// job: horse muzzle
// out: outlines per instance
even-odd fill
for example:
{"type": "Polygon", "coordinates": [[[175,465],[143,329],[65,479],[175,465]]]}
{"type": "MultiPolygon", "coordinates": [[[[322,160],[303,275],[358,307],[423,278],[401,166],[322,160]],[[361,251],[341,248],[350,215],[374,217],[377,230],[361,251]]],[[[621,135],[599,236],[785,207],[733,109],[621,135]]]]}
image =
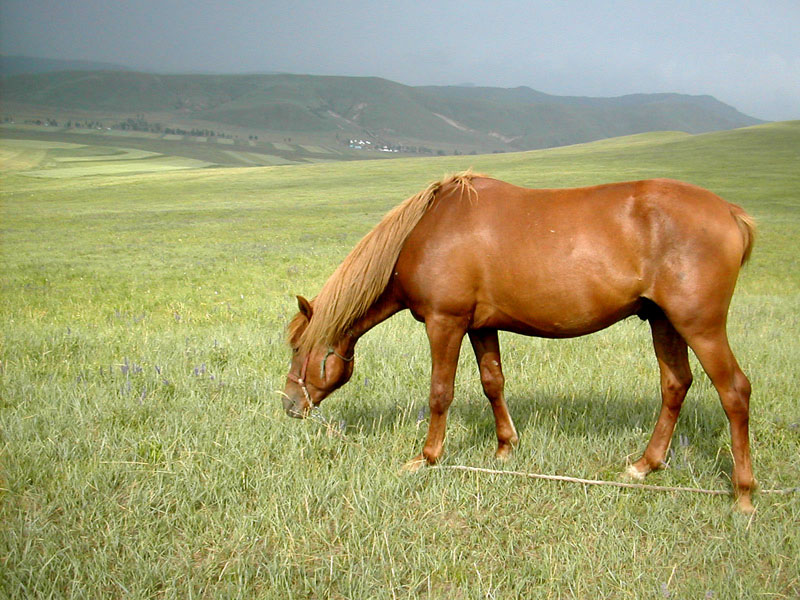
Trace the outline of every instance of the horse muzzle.
{"type": "Polygon", "coordinates": [[[308,417],[314,405],[298,390],[290,390],[289,387],[295,387],[288,385],[282,394],[282,399],[283,407],[287,415],[294,418],[302,419],[308,417]]]}

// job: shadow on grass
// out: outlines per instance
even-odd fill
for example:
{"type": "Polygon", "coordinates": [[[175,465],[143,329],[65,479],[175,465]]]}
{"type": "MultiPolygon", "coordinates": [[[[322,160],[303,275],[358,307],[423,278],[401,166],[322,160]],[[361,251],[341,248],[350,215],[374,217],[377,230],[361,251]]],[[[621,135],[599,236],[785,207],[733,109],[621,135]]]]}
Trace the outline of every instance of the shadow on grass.
{"type": "MultiPolygon", "coordinates": [[[[536,437],[538,433],[546,431],[569,443],[569,439],[584,440],[597,437],[599,443],[608,438],[635,438],[639,440],[626,451],[636,459],[644,449],[655,425],[660,408],[660,399],[653,397],[647,398],[626,394],[604,395],[513,395],[508,398],[509,408],[520,438],[536,437]]],[[[405,406],[384,402],[371,406],[363,395],[360,401],[349,401],[338,406],[335,402],[327,405],[323,418],[359,435],[378,436],[410,427],[418,427],[421,448],[429,420],[426,397],[405,406]]],[[[719,403],[695,396],[690,392],[682,410],[673,438],[672,454],[690,449],[718,465],[721,471],[728,471],[731,466],[720,449],[728,432],[728,422],[719,403]]],[[[493,451],[496,440],[494,419],[489,403],[483,396],[468,394],[456,399],[451,406],[448,420],[450,429],[456,421],[466,429],[466,434],[457,441],[448,439],[446,452],[457,452],[464,448],[486,446],[487,451],[493,451]]]]}

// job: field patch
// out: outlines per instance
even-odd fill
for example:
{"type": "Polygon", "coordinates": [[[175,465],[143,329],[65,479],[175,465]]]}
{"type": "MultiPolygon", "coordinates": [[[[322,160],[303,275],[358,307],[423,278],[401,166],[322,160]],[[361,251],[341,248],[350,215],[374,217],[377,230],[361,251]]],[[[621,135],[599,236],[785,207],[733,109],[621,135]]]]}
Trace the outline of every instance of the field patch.
{"type": "Polygon", "coordinates": [[[129,175],[133,174],[205,168],[216,163],[178,156],[169,156],[148,150],[102,146],[83,145],[74,143],[34,140],[0,139],[0,170],[8,172],[16,172],[27,177],[51,179],[66,179],[90,176],[129,175]]]}
{"type": "Polygon", "coordinates": [[[331,154],[334,153],[330,150],[317,145],[312,145],[300,144],[299,146],[305,150],[310,153],[323,154],[331,154]]]}
{"type": "Polygon", "coordinates": [[[100,160],[105,161],[120,161],[137,160],[155,157],[164,155],[154,152],[135,149],[108,149],[107,153],[102,152],[98,146],[93,149],[89,148],[91,153],[87,155],[78,155],[56,156],[51,157],[57,162],[95,162],[100,160]]]}
{"type": "MultiPolygon", "coordinates": [[[[72,129],[61,130],[59,131],[73,135],[84,135],[88,136],[92,135],[105,135],[109,134],[109,131],[101,128],[70,128],[72,129]]],[[[42,127],[38,127],[33,131],[38,131],[48,133],[52,132],[42,127]]],[[[23,129],[20,127],[15,127],[15,129],[23,129]]]]}
{"type": "Polygon", "coordinates": [[[332,158],[307,157],[305,160],[308,162],[313,163],[329,163],[338,162],[336,159],[332,158]]]}
{"type": "Polygon", "coordinates": [[[181,157],[164,157],[152,160],[123,160],[78,166],[25,171],[20,174],[29,177],[56,179],[60,179],[102,175],[104,176],[125,175],[160,172],[178,170],[206,168],[214,165],[212,163],[181,157]]]}
{"type": "Polygon", "coordinates": [[[32,149],[22,150],[17,150],[0,147],[0,170],[7,171],[13,171],[29,169],[40,165],[43,161],[46,155],[45,150],[36,150],[32,149]]]}
{"type": "Polygon", "coordinates": [[[295,152],[296,148],[288,144],[280,142],[270,142],[275,149],[280,151],[289,152],[295,152]]]}
{"type": "Polygon", "coordinates": [[[123,130],[108,128],[103,132],[107,135],[119,137],[128,137],[150,139],[158,139],[162,138],[162,134],[148,132],[123,130]]]}
{"type": "Polygon", "coordinates": [[[0,139],[0,171],[21,171],[41,166],[47,162],[49,152],[54,150],[67,151],[81,148],[81,144],[34,140],[0,139]]]}
{"type": "Polygon", "coordinates": [[[84,147],[82,144],[44,140],[22,139],[16,139],[0,138],[0,147],[28,149],[46,150],[53,149],[72,149],[84,147]]]}
{"type": "Polygon", "coordinates": [[[250,152],[240,152],[227,150],[225,153],[233,158],[254,166],[273,166],[294,164],[298,164],[298,161],[292,161],[276,155],[250,152]]]}

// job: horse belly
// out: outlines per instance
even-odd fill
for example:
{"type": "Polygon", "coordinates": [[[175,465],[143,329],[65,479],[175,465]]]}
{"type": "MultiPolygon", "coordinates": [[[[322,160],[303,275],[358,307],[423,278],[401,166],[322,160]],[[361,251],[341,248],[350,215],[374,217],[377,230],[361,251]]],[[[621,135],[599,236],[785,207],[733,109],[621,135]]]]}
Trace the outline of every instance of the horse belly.
{"type": "Polygon", "coordinates": [[[642,304],[641,298],[629,297],[614,303],[597,303],[575,302],[575,298],[568,298],[554,303],[552,298],[535,299],[528,303],[522,297],[510,302],[501,303],[477,302],[470,324],[471,329],[488,328],[509,331],[525,335],[550,338],[562,338],[582,336],[601,330],[640,311],[642,304]]]}
{"type": "Polygon", "coordinates": [[[481,253],[484,262],[475,295],[475,308],[472,321],[474,327],[488,327],[543,337],[573,337],[595,332],[637,312],[641,306],[641,297],[646,285],[638,264],[629,251],[622,252],[602,237],[548,246],[533,244],[494,244],[491,250],[487,247],[481,253]]]}

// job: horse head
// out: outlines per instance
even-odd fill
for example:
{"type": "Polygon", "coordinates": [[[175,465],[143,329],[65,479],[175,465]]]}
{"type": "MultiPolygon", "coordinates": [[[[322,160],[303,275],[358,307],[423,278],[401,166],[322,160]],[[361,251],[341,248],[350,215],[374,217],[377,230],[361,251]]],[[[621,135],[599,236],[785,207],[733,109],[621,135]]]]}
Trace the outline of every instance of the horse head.
{"type": "Polygon", "coordinates": [[[318,406],[324,398],[349,381],[353,372],[353,353],[352,342],[345,339],[333,345],[317,344],[310,345],[301,343],[301,339],[313,316],[313,309],[311,303],[301,296],[297,296],[299,311],[289,326],[289,341],[293,351],[292,359],[283,394],[283,404],[286,412],[290,417],[305,418],[314,406],[318,406]]]}

